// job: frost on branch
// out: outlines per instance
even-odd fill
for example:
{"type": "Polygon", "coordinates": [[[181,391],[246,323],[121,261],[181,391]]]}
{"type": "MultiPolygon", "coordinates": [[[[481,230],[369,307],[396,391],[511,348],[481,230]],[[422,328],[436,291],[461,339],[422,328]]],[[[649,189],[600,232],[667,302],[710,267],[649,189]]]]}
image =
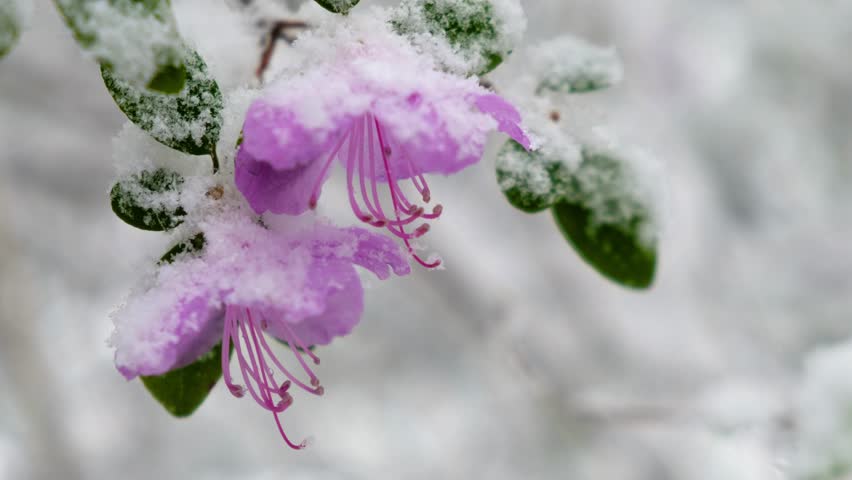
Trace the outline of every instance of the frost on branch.
{"type": "Polygon", "coordinates": [[[623,75],[622,65],[614,49],[595,46],[581,39],[568,35],[564,35],[542,43],[529,50],[529,59],[533,74],[538,81],[536,92],[550,91],[561,93],[582,93],[607,88],[619,83],[623,75]]]}
{"type": "Polygon", "coordinates": [[[497,67],[512,51],[520,41],[526,27],[526,18],[518,0],[405,0],[393,13],[391,22],[397,32],[410,38],[413,44],[426,53],[435,57],[438,63],[448,70],[463,75],[483,75],[497,67]]]}
{"type": "Polygon", "coordinates": [[[168,0],[54,0],[57,6],[80,45],[104,66],[112,70],[116,76],[140,88],[145,87],[162,92],[173,93],[180,91],[183,86],[186,74],[184,64],[182,41],[178,33],[168,0]]]}
{"type": "Polygon", "coordinates": [[[127,115],[130,120],[165,145],[185,153],[195,155],[212,154],[217,143],[222,123],[223,98],[217,83],[209,74],[202,58],[196,52],[191,52],[186,55],[186,69],[187,75],[185,88],[177,95],[161,94],[136,87],[114,75],[111,69],[103,67],[102,72],[105,84],[121,110],[127,115]]]}

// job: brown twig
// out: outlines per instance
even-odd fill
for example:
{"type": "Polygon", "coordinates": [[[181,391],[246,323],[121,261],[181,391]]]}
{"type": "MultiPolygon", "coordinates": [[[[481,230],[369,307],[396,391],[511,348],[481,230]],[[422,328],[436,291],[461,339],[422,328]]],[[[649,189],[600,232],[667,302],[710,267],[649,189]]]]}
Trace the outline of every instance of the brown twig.
{"type": "Polygon", "coordinates": [[[284,39],[288,44],[292,44],[297,38],[292,32],[293,28],[301,30],[310,27],[306,22],[298,20],[280,20],[273,23],[268,36],[266,45],[261,55],[260,62],[255,73],[257,78],[262,81],[263,75],[269,65],[276,46],[279,39],[284,39]]]}

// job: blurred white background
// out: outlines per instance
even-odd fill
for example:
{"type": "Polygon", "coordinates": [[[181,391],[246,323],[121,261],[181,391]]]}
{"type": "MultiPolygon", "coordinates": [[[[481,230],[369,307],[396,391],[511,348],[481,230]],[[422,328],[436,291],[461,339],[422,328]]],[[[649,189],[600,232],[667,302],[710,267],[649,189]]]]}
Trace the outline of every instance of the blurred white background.
{"type": "MultiPolygon", "coordinates": [[[[654,152],[666,165],[669,201],[656,287],[647,293],[629,292],[603,279],[579,260],[545,215],[528,216],[509,207],[495,184],[492,157],[457,177],[432,181],[446,211],[428,238],[449,268],[372,286],[367,295],[367,311],[356,333],[321,351],[325,398],[300,398],[284,418],[291,437],[317,439],[307,451],[291,452],[281,443],[270,415],[218,387],[194,417],[175,421],[135,382],[126,382],[112,367],[108,315],[134,282],[139,267],[162,253],[168,238],[127,227],[112,214],[106,197],[113,178],[111,139],[125,121],[104,88],[95,64],[82,56],[48,0],[36,0],[32,26],[0,66],[0,479],[127,479],[403,479],[740,480],[788,479],[799,441],[798,401],[808,355],[852,335],[852,189],[852,62],[852,2],[841,0],[718,1],[526,0],[530,43],[567,31],[619,50],[626,65],[624,85],[577,101],[577,111],[600,110],[623,137],[654,152]]],[[[217,70],[252,69],[260,49],[259,34],[238,14],[227,25],[223,1],[173,0],[182,28],[217,70]],[[216,65],[215,50],[230,41],[242,45],[241,63],[216,65]]],[[[498,77],[511,78],[511,62],[498,77]]]]}

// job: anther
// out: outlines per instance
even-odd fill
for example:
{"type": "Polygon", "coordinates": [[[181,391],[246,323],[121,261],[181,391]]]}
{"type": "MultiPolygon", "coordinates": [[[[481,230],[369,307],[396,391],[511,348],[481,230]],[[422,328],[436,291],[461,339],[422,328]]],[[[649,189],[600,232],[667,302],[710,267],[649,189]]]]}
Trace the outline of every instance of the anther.
{"type": "Polygon", "coordinates": [[[427,186],[423,191],[422,193],[422,197],[424,202],[429,203],[431,199],[431,193],[427,186]]]}
{"type": "Polygon", "coordinates": [[[230,391],[234,396],[238,398],[242,398],[245,395],[246,391],[245,387],[241,386],[242,385],[237,385],[233,384],[235,385],[228,385],[228,387],[230,391]]]}
{"type": "Polygon", "coordinates": [[[320,385],[320,381],[317,377],[313,377],[310,382],[312,386],[317,387],[320,385]]]}
{"type": "Polygon", "coordinates": [[[415,229],[414,234],[414,238],[418,238],[426,234],[430,229],[430,225],[428,224],[423,224],[421,225],[415,229]]]}
{"type": "Polygon", "coordinates": [[[443,206],[439,204],[434,207],[432,211],[432,214],[437,216],[441,215],[443,210],[443,206]]]}

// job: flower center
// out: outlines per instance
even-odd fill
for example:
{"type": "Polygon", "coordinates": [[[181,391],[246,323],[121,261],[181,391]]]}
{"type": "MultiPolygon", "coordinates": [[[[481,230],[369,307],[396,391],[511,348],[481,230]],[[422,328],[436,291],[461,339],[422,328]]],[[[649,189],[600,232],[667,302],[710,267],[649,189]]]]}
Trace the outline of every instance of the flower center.
{"type": "Polygon", "coordinates": [[[293,384],[312,394],[319,395],[324,394],[324,388],[303,357],[307,356],[316,364],[320,364],[320,359],[308,349],[286,322],[282,322],[286,339],[298,362],[309,378],[310,386],[298,379],[280,362],[267,343],[263,331],[266,327],[266,319],[247,308],[236,306],[226,306],[222,343],[222,367],[224,382],[232,394],[237,397],[243,397],[247,391],[258,405],[273,413],[279,432],[287,445],[294,449],[303,449],[307,444],[306,440],[296,445],[290,441],[282,427],[279,415],[293,404],[293,398],[288,391],[293,384]],[[229,366],[230,361],[231,345],[235,351],[244,385],[235,384],[232,379],[229,366]],[[288,379],[277,384],[274,367],[288,379]]]}
{"type": "Polygon", "coordinates": [[[340,139],[330,155],[324,168],[313,190],[310,203],[313,208],[316,204],[322,183],[333,160],[339,157],[346,168],[348,196],[353,212],[361,221],[376,227],[384,228],[403,241],[410,255],[425,268],[434,268],[440,265],[441,260],[427,261],[418,256],[411,242],[427,233],[430,229],[429,221],[439,218],[444,207],[436,205],[427,213],[425,205],[431,201],[430,189],[423,175],[405,154],[397,155],[393,164],[390,159],[395,155],[379,120],[369,113],[356,120],[348,132],[340,139]],[[423,205],[408,199],[399,176],[405,176],[422,200],[423,205]]]}

